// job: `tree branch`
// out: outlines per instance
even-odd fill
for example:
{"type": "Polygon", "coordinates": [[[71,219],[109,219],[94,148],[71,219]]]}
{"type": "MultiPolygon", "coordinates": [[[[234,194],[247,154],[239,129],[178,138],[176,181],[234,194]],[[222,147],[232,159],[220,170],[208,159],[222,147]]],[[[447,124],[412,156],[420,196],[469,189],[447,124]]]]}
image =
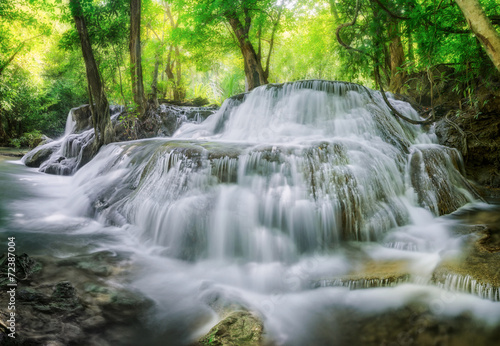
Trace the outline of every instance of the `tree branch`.
{"type": "Polygon", "coordinates": [[[381,83],[380,78],[379,68],[378,64],[374,60],[375,68],[374,75],[375,73],[376,82],[378,85],[383,99],[386,104],[392,112],[395,115],[403,120],[412,124],[419,125],[429,124],[435,121],[435,115],[433,109],[430,110],[430,116],[422,120],[414,120],[402,115],[399,111],[395,109],[387,98],[387,97],[381,83]]]}
{"type": "MultiPolygon", "coordinates": [[[[338,42],[345,48],[349,50],[352,50],[371,57],[373,61],[374,67],[375,80],[377,85],[378,85],[384,101],[392,112],[398,117],[412,124],[428,124],[433,122],[435,117],[432,109],[429,117],[425,119],[420,121],[411,119],[403,115],[397,110],[395,109],[389,101],[382,86],[381,81],[379,69],[379,65],[375,56],[371,56],[368,54],[358,49],[352,47],[343,42],[340,37],[340,33],[343,28],[355,25],[357,17],[359,12],[360,6],[360,0],[357,0],[355,13],[354,18],[351,22],[345,23],[337,27],[336,34],[338,42]]],[[[371,98],[371,94],[369,93],[369,94],[371,98]]]]}
{"type": "Polygon", "coordinates": [[[4,70],[14,59],[17,54],[21,51],[25,44],[25,43],[39,37],[44,35],[42,34],[35,36],[27,39],[21,42],[7,61],[0,66],[0,76],[1,76],[4,70]]]}
{"type": "Polygon", "coordinates": [[[278,16],[275,23],[274,23],[271,36],[270,45],[269,51],[267,56],[266,65],[264,72],[266,79],[269,75],[269,73],[270,59],[274,43],[274,39],[276,31],[280,21],[283,9],[283,2],[279,8],[278,15],[278,16]]]}
{"type": "Polygon", "coordinates": [[[354,26],[356,23],[357,18],[359,13],[360,5],[360,0],[357,0],[355,14],[353,20],[350,22],[339,25],[336,30],[336,37],[339,44],[348,50],[351,50],[356,51],[363,54],[367,54],[366,53],[358,49],[352,47],[347,44],[342,40],[340,36],[341,30],[345,28],[350,26],[354,26]]]}
{"type": "Polygon", "coordinates": [[[380,0],[372,0],[374,1],[378,4],[380,8],[381,8],[392,17],[396,19],[404,20],[408,20],[411,18],[402,16],[396,14],[391,11],[384,5],[382,3],[380,0]]]}

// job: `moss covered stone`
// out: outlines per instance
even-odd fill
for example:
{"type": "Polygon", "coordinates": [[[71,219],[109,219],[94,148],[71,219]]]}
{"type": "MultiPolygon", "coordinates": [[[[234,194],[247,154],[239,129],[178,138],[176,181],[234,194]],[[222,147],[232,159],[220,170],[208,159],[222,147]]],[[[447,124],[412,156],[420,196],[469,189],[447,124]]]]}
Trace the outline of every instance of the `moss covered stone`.
{"type": "Polygon", "coordinates": [[[247,311],[235,311],[225,318],[210,330],[210,332],[199,340],[199,345],[224,345],[231,346],[244,345],[249,346],[262,344],[263,323],[251,313],[247,311]]]}

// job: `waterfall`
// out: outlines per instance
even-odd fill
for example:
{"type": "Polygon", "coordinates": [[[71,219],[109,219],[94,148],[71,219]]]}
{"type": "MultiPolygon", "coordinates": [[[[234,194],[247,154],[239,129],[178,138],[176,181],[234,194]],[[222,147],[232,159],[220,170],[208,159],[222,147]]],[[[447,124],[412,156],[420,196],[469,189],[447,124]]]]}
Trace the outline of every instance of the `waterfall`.
{"type": "MultiPolygon", "coordinates": [[[[451,335],[470,326],[485,326],[495,332],[500,323],[498,274],[493,264],[497,262],[498,209],[486,210],[475,198],[475,191],[464,177],[462,157],[456,150],[438,145],[432,129],[404,122],[392,114],[379,93],[356,84],[315,80],[262,86],[250,92],[227,99],[218,111],[159,108],[163,116],[151,120],[170,121],[166,132],[151,131],[152,135],[175,133],[170,137],[160,137],[107,144],[85,165],[79,168],[94,131],[72,111],[64,137],[34,150],[31,159],[43,154],[50,158],[41,168],[46,172],[73,174],[68,177],[44,175],[16,164],[20,176],[10,174],[10,165],[0,181],[12,203],[5,203],[7,234],[15,236],[18,251],[34,251],[56,257],[71,258],[102,252],[112,253],[124,260],[106,276],[97,275],[96,280],[140,292],[155,303],[148,311],[148,327],[140,333],[152,335],[151,345],[191,345],[234,310],[247,310],[263,321],[267,345],[328,345],[363,344],[355,336],[371,337],[375,330],[389,340],[435,336],[435,325],[453,326],[442,333],[451,335]],[[492,224],[472,229],[458,219],[461,214],[471,224],[492,224]],[[471,210],[461,207],[471,202],[471,210]]],[[[392,105],[408,118],[419,119],[419,115],[409,104],[387,95],[392,105]]],[[[106,327],[94,330],[111,344],[120,344],[106,327]]],[[[67,267],[60,267],[56,277],[66,280],[67,267]]],[[[110,315],[118,313],[102,308],[103,314],[110,315]]],[[[473,336],[491,333],[473,330],[473,336]]],[[[84,269],[95,265],[84,262],[84,269]]],[[[81,297],[91,292],[80,290],[81,297]]]]}
{"type": "MultiPolygon", "coordinates": [[[[242,97],[227,100],[220,110],[201,123],[186,123],[170,139],[160,138],[112,144],[102,149],[95,159],[76,174],[75,178],[89,200],[82,209],[116,225],[131,224],[138,238],[160,249],[165,256],[194,261],[203,259],[269,262],[277,261],[294,262],[303,254],[325,253],[336,248],[344,241],[381,241],[388,230],[411,223],[411,208],[422,207],[437,215],[450,212],[474,199],[460,171],[460,157],[456,151],[435,144],[433,136],[423,133],[419,126],[404,123],[393,116],[379,93],[352,83],[318,81],[305,81],[263,86],[242,97]]],[[[390,98],[392,103],[407,117],[418,120],[418,114],[407,103],[390,98]]]]}
{"type": "Polygon", "coordinates": [[[76,120],[75,120],[73,115],[74,109],[71,109],[69,113],[68,114],[65,127],[65,131],[63,137],[65,137],[72,133],[76,125],[76,120]]]}
{"type": "MultiPolygon", "coordinates": [[[[45,144],[38,147],[26,154],[22,159],[24,163],[32,167],[39,167],[39,171],[46,173],[61,175],[71,175],[88,162],[92,157],[92,147],[94,139],[94,130],[92,126],[91,112],[88,105],[84,105],[70,110],[67,117],[64,134],[58,139],[45,144]]],[[[123,109],[121,106],[111,106],[110,110],[112,121],[115,121],[117,117],[123,109]]]]}

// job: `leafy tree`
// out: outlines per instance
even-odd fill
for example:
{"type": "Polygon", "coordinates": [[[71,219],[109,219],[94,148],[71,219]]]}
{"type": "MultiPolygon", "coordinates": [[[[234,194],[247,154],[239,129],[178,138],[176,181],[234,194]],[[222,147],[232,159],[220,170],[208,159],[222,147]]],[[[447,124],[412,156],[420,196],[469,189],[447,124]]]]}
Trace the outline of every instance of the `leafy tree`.
{"type": "Polygon", "coordinates": [[[270,58],[273,48],[275,36],[279,25],[284,7],[283,1],[277,4],[273,1],[269,0],[240,0],[236,1],[222,0],[200,0],[195,2],[193,10],[195,24],[199,30],[206,30],[205,26],[209,25],[213,26],[222,25],[230,28],[234,40],[241,52],[244,63],[244,68],[248,90],[251,90],[260,85],[267,84],[269,75],[270,58]],[[263,51],[263,40],[266,33],[269,35],[268,41],[269,48],[266,59],[264,62],[263,51]]]}
{"type": "Polygon", "coordinates": [[[132,90],[135,104],[140,118],[144,118],[146,114],[147,104],[145,95],[142,69],[141,40],[140,35],[141,21],[141,0],[130,0],[130,37],[129,42],[132,83],[132,90]]]}
{"type": "Polygon", "coordinates": [[[110,143],[114,138],[113,130],[110,119],[109,105],[96,61],[95,60],[87,29],[83,11],[80,0],[70,0],[70,5],[71,11],[80,40],[83,57],[85,63],[91,108],[95,134],[94,151],[97,151],[102,145],[110,143]]]}

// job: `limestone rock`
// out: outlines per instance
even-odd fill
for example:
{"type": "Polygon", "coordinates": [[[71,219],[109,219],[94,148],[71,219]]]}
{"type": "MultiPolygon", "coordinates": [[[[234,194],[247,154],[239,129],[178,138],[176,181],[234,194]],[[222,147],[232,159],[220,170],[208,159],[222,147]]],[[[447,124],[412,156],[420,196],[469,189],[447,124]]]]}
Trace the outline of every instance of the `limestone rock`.
{"type": "Polygon", "coordinates": [[[247,311],[235,311],[225,318],[210,330],[210,332],[199,340],[199,345],[242,346],[255,346],[262,345],[263,323],[254,315],[247,311]]]}

